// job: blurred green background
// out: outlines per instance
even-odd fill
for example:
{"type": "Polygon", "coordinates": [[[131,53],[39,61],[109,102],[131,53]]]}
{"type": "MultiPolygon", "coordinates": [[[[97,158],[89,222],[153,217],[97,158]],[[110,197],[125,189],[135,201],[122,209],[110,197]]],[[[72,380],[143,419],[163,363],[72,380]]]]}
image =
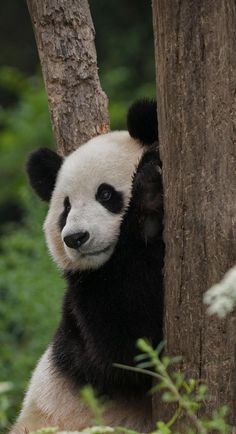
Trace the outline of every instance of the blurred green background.
{"type": "MultiPolygon", "coordinates": [[[[0,3],[0,202],[0,431],[5,431],[17,414],[34,365],[53,335],[59,317],[64,284],[57,269],[49,257],[43,237],[42,226],[47,208],[32,193],[28,186],[24,170],[24,166],[27,155],[31,150],[39,146],[54,147],[47,105],[47,100],[41,77],[39,62],[29,15],[27,9],[25,0],[10,0],[0,3]]],[[[155,97],[155,77],[151,9],[151,2],[142,0],[89,0],[96,31],[96,42],[100,77],[102,85],[110,100],[111,128],[125,128],[126,111],[130,103],[140,96],[155,97]]]]}

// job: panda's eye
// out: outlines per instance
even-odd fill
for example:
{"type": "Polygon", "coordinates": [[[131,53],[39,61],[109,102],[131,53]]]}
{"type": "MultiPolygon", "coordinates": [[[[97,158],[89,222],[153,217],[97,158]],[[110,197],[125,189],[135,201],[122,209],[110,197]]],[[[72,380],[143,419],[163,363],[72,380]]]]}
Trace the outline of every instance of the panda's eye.
{"type": "Polygon", "coordinates": [[[67,214],[70,212],[71,208],[71,206],[70,201],[68,196],[67,196],[64,201],[64,210],[66,213],[67,214]]]}
{"type": "Polygon", "coordinates": [[[103,189],[100,193],[100,195],[99,195],[101,200],[104,202],[105,201],[109,201],[111,199],[111,195],[112,195],[111,191],[107,189],[103,189]]]}
{"type": "Polygon", "coordinates": [[[98,188],[96,195],[96,199],[100,202],[107,202],[111,199],[112,195],[112,187],[106,184],[101,184],[98,188]]]}
{"type": "Polygon", "coordinates": [[[105,183],[101,184],[100,184],[97,190],[95,197],[98,202],[105,208],[112,213],[120,213],[122,210],[124,206],[123,194],[115,189],[113,186],[105,183]]]}

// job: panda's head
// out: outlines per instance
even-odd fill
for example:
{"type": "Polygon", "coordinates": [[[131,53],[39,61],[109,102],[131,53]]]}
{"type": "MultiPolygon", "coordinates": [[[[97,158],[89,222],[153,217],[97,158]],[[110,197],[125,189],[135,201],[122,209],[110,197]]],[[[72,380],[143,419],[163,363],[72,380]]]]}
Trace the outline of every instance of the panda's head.
{"type": "Polygon", "coordinates": [[[43,148],[32,153],[28,159],[27,169],[31,185],[37,193],[43,200],[50,201],[49,210],[45,221],[44,228],[49,249],[54,259],[62,270],[70,270],[98,268],[108,260],[113,252],[119,237],[121,223],[130,200],[133,176],[144,151],[148,145],[157,140],[157,118],[155,102],[141,101],[131,107],[128,114],[128,131],[117,131],[104,134],[92,139],[64,158],[50,150],[43,148]]]}

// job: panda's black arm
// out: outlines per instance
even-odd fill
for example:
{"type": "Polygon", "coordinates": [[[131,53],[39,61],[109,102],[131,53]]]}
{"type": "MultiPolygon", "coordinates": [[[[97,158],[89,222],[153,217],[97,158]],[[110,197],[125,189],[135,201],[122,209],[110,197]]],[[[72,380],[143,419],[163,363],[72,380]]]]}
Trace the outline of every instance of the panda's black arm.
{"type": "Polygon", "coordinates": [[[163,191],[161,171],[161,163],[156,148],[153,147],[145,152],[139,164],[133,180],[131,199],[126,221],[124,221],[124,225],[130,234],[139,238],[140,237],[147,243],[157,240],[162,238],[163,216],[163,191]]]}

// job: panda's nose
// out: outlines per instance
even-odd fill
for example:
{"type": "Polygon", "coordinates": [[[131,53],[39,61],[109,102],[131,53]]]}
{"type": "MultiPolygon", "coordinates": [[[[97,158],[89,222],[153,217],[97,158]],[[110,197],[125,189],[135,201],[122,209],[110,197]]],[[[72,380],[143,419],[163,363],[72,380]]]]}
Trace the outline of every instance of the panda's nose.
{"type": "Polygon", "coordinates": [[[64,239],[65,244],[70,248],[74,249],[78,249],[81,246],[88,240],[90,235],[89,232],[85,231],[86,232],[79,232],[69,235],[65,236],[64,239]]]}

